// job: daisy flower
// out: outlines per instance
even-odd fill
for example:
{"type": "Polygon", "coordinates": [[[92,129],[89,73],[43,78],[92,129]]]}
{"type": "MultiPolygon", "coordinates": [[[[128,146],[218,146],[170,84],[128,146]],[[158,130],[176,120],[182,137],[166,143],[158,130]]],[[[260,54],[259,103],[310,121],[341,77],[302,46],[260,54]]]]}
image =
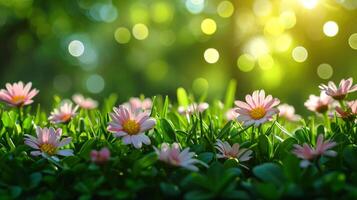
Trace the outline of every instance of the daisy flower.
{"type": "Polygon", "coordinates": [[[338,114],[341,118],[348,119],[355,118],[357,115],[357,100],[353,100],[355,101],[351,101],[347,103],[347,107],[346,110],[345,110],[340,107],[336,107],[336,110],[338,114]]]}
{"type": "Polygon", "coordinates": [[[197,104],[198,103],[194,103],[189,105],[185,107],[186,106],[179,106],[178,108],[178,112],[181,114],[191,115],[196,112],[202,113],[203,112],[207,109],[209,108],[209,104],[205,102],[204,102],[197,104]]]}
{"type": "Polygon", "coordinates": [[[174,143],[170,146],[168,143],[164,143],[161,145],[161,149],[154,147],[155,151],[158,156],[159,160],[174,166],[179,166],[187,169],[193,171],[197,171],[199,170],[197,166],[194,165],[196,164],[200,164],[208,168],[207,164],[197,159],[194,159],[195,153],[193,152],[189,152],[189,148],[185,148],[182,152],[180,149],[180,147],[178,143],[174,143]]]}
{"type": "Polygon", "coordinates": [[[252,95],[246,95],[245,100],[247,102],[239,101],[235,101],[236,108],[236,112],[239,114],[237,118],[238,121],[242,122],[244,126],[249,126],[253,124],[257,126],[271,120],[273,116],[279,113],[279,109],[275,108],[280,102],[280,100],[271,96],[272,95],[265,96],[265,91],[263,90],[258,91],[254,91],[252,95]]]}
{"type": "Polygon", "coordinates": [[[110,158],[110,154],[111,154],[108,148],[104,147],[102,149],[98,151],[96,150],[92,150],[90,153],[90,157],[92,162],[94,162],[98,164],[101,164],[107,162],[110,158]]]}
{"type": "Polygon", "coordinates": [[[323,91],[328,95],[332,97],[333,99],[338,100],[344,100],[348,93],[349,93],[357,91],[357,84],[353,85],[353,80],[354,79],[350,78],[346,80],[344,79],[341,80],[338,87],[336,86],[334,82],[330,81],[329,80],[328,85],[322,84],[318,87],[322,90],[320,91],[323,91]]]}
{"type": "Polygon", "coordinates": [[[295,108],[292,106],[287,104],[283,104],[278,106],[279,113],[279,117],[281,117],[289,121],[297,121],[301,118],[300,116],[295,114],[295,108]]]}
{"type": "Polygon", "coordinates": [[[62,140],[60,140],[62,134],[62,130],[59,128],[55,130],[55,129],[51,127],[49,128],[43,128],[43,129],[37,126],[36,129],[37,138],[31,135],[25,134],[25,136],[24,143],[34,149],[36,150],[29,153],[34,156],[38,156],[43,155],[41,156],[46,157],[46,155],[51,156],[59,155],[64,156],[73,156],[73,150],[70,149],[58,150],[62,147],[70,143],[72,139],[72,138],[68,137],[62,140]]]}
{"type": "Polygon", "coordinates": [[[95,109],[98,105],[97,101],[94,100],[90,98],[85,98],[83,95],[79,94],[74,94],[72,98],[75,103],[80,107],[84,109],[95,109]]]}
{"type": "Polygon", "coordinates": [[[18,83],[12,83],[14,84],[7,83],[6,86],[6,90],[1,88],[0,93],[0,101],[2,101],[6,103],[10,106],[17,107],[19,107],[33,103],[33,102],[32,98],[36,96],[37,95],[39,91],[36,89],[31,89],[32,85],[31,81],[25,85],[24,86],[23,82],[19,81],[18,83]]]}
{"type": "Polygon", "coordinates": [[[310,95],[308,100],[304,103],[305,107],[307,107],[308,110],[319,113],[324,113],[327,111],[328,111],[330,105],[333,101],[333,99],[324,92],[322,92],[321,91],[320,96],[310,95]]]}
{"type": "Polygon", "coordinates": [[[78,108],[78,106],[77,106],[73,108],[73,104],[71,103],[66,102],[58,109],[54,109],[52,113],[51,111],[51,117],[50,115],[49,119],[51,122],[56,124],[61,123],[66,123],[70,121],[77,113],[76,112],[78,108]]]}
{"type": "Polygon", "coordinates": [[[337,155],[337,151],[329,150],[335,146],[336,146],[336,142],[334,142],[330,140],[324,140],[324,138],[322,134],[320,134],[317,139],[316,146],[315,148],[305,143],[301,146],[302,145],[295,144],[294,147],[295,148],[292,152],[299,158],[304,159],[300,162],[300,166],[304,168],[311,164],[311,162],[310,161],[316,158],[324,155],[333,157],[337,155]]]}
{"type": "Polygon", "coordinates": [[[110,121],[107,130],[112,133],[114,133],[114,137],[122,137],[123,144],[133,144],[135,148],[141,148],[143,143],[149,145],[151,142],[148,136],[145,135],[145,132],[151,129],[155,126],[156,122],[155,118],[150,118],[148,112],[136,112],[131,110],[124,106],[119,106],[118,108],[114,108],[114,113],[111,113],[111,117],[112,121],[110,121]]]}
{"type": "Polygon", "coordinates": [[[234,110],[237,110],[233,108],[231,109],[229,109],[225,114],[227,120],[229,121],[234,120],[238,117],[238,113],[234,110]]]}
{"type": "Polygon", "coordinates": [[[142,100],[139,98],[133,97],[129,99],[129,101],[123,104],[125,106],[129,109],[136,112],[145,111],[150,111],[152,107],[152,100],[148,98],[146,98],[143,100],[142,100]]]}
{"type": "Polygon", "coordinates": [[[238,159],[239,162],[247,161],[250,159],[253,152],[254,151],[243,148],[240,149],[240,145],[237,143],[233,144],[233,146],[230,145],[227,141],[223,142],[221,140],[217,139],[217,141],[215,145],[215,148],[220,152],[216,155],[218,159],[219,158],[226,158],[230,159],[231,158],[238,159]]]}

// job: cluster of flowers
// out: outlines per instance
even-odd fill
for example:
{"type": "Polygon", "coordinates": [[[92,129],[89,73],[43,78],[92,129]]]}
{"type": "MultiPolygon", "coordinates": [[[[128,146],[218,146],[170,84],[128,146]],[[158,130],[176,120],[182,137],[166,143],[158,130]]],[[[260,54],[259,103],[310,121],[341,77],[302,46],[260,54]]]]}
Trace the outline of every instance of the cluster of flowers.
{"type": "MultiPolygon", "coordinates": [[[[110,113],[111,119],[108,125],[107,130],[112,133],[114,137],[121,138],[122,142],[127,145],[132,145],[136,148],[141,148],[143,144],[150,145],[152,140],[145,133],[154,128],[156,121],[150,114],[152,103],[150,99],[131,98],[128,102],[113,108],[114,113],[110,113]]],[[[266,95],[264,90],[257,90],[251,95],[246,95],[245,101],[235,101],[236,108],[229,110],[226,114],[228,120],[235,119],[244,126],[258,126],[272,120],[275,116],[279,116],[291,121],[298,121],[301,117],[295,114],[294,107],[287,104],[280,105],[280,100],[269,95],[266,95]]],[[[341,118],[346,119],[355,119],[357,115],[357,100],[345,103],[346,94],[357,91],[357,85],[353,85],[352,77],[341,81],[338,88],[333,82],[329,82],[328,85],[320,85],[321,92],[320,96],[311,95],[305,104],[308,109],[317,113],[326,113],[332,106],[335,100],[339,101],[340,106],[334,107],[341,118]]],[[[59,149],[70,143],[72,139],[68,137],[61,140],[62,130],[60,129],[36,127],[37,138],[26,133],[25,144],[36,150],[30,153],[34,156],[53,156],[58,155],[65,156],[69,156],[73,155],[73,151],[69,149],[59,149]]],[[[180,166],[192,170],[199,170],[195,164],[200,164],[206,167],[206,164],[195,158],[195,153],[186,148],[181,151],[180,144],[176,143],[171,144],[163,143],[160,149],[154,147],[159,159],[174,166],[180,166]]],[[[31,104],[33,98],[40,92],[36,89],[31,89],[32,84],[28,82],[25,86],[22,82],[11,84],[6,84],[6,89],[0,90],[0,100],[14,107],[20,107],[31,104]]],[[[98,104],[95,100],[76,94],[72,99],[77,104],[74,108],[72,102],[66,102],[52,112],[49,119],[52,124],[67,123],[76,116],[78,108],[87,109],[92,109],[96,108],[98,104]]],[[[306,168],[311,161],[323,155],[330,156],[335,156],[336,152],[329,150],[337,144],[329,140],[324,140],[323,135],[319,135],[316,144],[315,148],[307,144],[300,145],[296,144],[293,153],[298,157],[302,159],[301,166],[306,168]]],[[[225,141],[217,140],[215,146],[218,151],[217,158],[236,159],[241,162],[248,161],[252,156],[252,150],[241,148],[238,143],[231,145],[225,141]]],[[[206,103],[194,104],[184,107],[179,107],[178,110],[180,114],[189,116],[196,112],[203,112],[210,106],[206,103]]],[[[90,155],[92,161],[98,163],[104,163],[110,159],[110,152],[108,148],[104,148],[99,151],[93,150],[90,155]]]]}

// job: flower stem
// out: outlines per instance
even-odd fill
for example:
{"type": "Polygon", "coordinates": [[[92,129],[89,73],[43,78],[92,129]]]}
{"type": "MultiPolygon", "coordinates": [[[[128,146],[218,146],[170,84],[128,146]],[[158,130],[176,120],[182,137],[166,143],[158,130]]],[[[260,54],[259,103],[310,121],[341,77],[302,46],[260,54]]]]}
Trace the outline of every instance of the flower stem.
{"type": "Polygon", "coordinates": [[[324,117],[325,125],[328,131],[332,130],[331,129],[330,119],[329,121],[328,113],[326,111],[323,115],[324,117]]]}
{"type": "Polygon", "coordinates": [[[344,101],[343,100],[339,100],[339,103],[341,107],[345,112],[346,110],[346,106],[344,101]]]}

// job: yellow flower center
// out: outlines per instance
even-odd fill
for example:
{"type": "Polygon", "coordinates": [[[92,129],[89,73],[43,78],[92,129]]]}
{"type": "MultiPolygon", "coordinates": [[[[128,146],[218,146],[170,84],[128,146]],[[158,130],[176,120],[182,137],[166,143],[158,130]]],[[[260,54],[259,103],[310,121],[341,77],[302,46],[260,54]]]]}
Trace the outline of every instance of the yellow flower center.
{"type": "Polygon", "coordinates": [[[264,117],[266,113],[266,110],[262,107],[257,107],[253,109],[252,109],[249,114],[251,117],[252,118],[255,120],[256,120],[260,119],[264,117]]]}
{"type": "Polygon", "coordinates": [[[46,144],[42,144],[40,147],[41,151],[46,153],[51,156],[52,155],[56,154],[57,150],[57,149],[53,144],[45,143],[46,144]]]}
{"type": "Polygon", "coordinates": [[[12,101],[17,104],[20,103],[24,102],[25,98],[25,96],[21,95],[17,95],[19,96],[14,96],[12,97],[12,101]]]}
{"type": "Polygon", "coordinates": [[[66,122],[71,118],[71,114],[63,114],[65,115],[61,116],[61,120],[64,122],[66,122]]]}
{"type": "Polygon", "coordinates": [[[124,131],[130,135],[134,135],[138,133],[139,133],[140,129],[140,125],[134,120],[128,120],[124,122],[122,126],[123,126],[123,131],[124,131]]]}

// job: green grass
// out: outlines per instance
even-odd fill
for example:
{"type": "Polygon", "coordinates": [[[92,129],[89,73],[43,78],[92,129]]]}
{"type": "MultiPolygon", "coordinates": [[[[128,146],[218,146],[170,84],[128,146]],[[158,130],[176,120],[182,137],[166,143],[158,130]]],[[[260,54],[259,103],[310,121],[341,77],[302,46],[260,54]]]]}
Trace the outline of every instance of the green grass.
{"type": "MultiPolygon", "coordinates": [[[[285,123],[279,119],[259,127],[242,127],[238,122],[225,120],[224,111],[232,106],[236,84],[232,82],[227,90],[227,94],[224,100],[226,107],[222,109],[217,101],[211,103],[209,109],[202,113],[196,113],[188,118],[179,114],[177,110],[178,105],[186,105],[193,101],[182,87],[177,92],[179,104],[175,104],[167,97],[158,96],[153,98],[153,107],[150,115],[158,121],[155,128],[147,133],[151,140],[152,145],[145,145],[140,149],[136,149],[131,145],[125,145],[106,130],[110,119],[108,115],[117,104],[115,94],[106,99],[101,108],[89,111],[81,110],[77,116],[67,124],[51,125],[47,119],[47,113],[43,112],[39,106],[29,106],[22,109],[10,108],[4,105],[0,110],[0,199],[149,199],[231,199],[310,199],[314,198],[341,199],[357,199],[357,127],[356,123],[342,120],[336,117],[329,120],[330,127],[326,127],[323,119],[313,116],[296,124],[285,123]],[[35,125],[42,127],[54,126],[63,129],[63,135],[74,138],[68,147],[74,150],[75,156],[62,158],[58,161],[49,158],[33,157],[28,153],[32,150],[24,144],[24,134],[35,135],[35,125]],[[196,153],[198,159],[208,164],[208,168],[200,166],[200,172],[192,172],[180,167],[173,167],[159,161],[152,147],[157,147],[164,142],[171,143],[176,142],[196,153]],[[334,149],[339,154],[335,157],[320,157],[309,168],[299,168],[300,159],[291,153],[294,144],[314,144],[319,133],[339,143],[334,149]],[[243,147],[253,150],[253,158],[243,164],[250,169],[243,168],[236,159],[217,159],[214,145],[217,139],[231,143],[239,143],[243,147]],[[111,152],[111,160],[102,165],[92,163],[89,156],[90,150],[108,147],[111,152]]],[[[55,97],[55,106],[61,101],[60,97],[55,97]]]]}

